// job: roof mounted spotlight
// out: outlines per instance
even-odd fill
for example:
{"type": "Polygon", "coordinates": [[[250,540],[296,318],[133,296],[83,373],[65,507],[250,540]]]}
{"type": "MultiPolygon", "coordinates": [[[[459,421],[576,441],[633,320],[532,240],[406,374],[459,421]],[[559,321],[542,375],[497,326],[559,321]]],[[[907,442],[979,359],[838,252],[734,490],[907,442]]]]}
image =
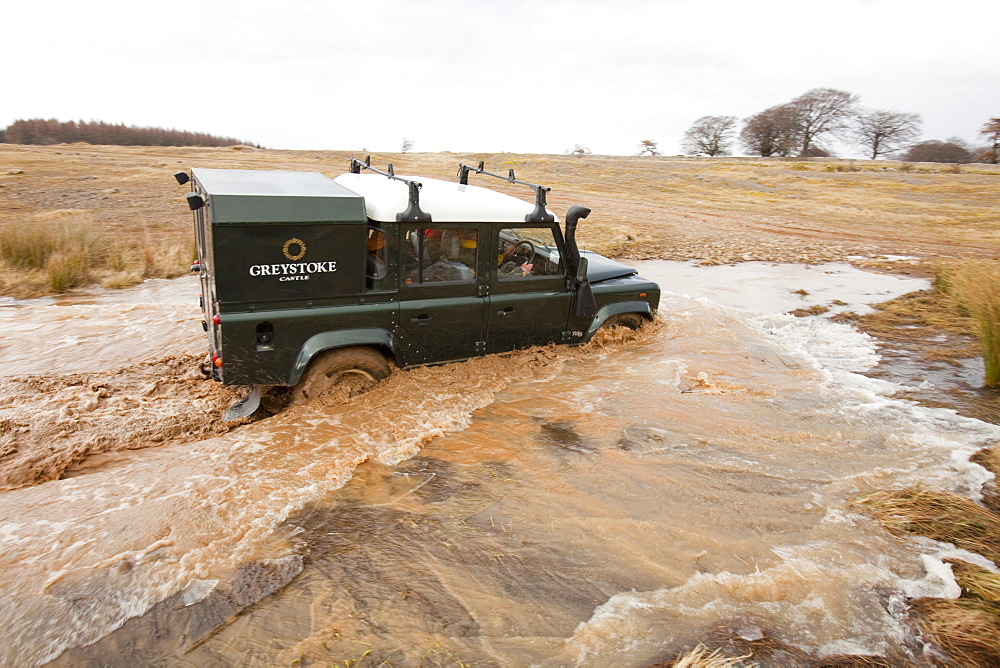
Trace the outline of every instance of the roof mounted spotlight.
{"type": "Polygon", "coordinates": [[[189,182],[190,178],[188,174],[183,171],[179,171],[172,174],[179,185],[183,185],[189,182]]]}
{"type": "Polygon", "coordinates": [[[505,177],[501,175],[491,173],[484,170],[484,161],[480,161],[477,167],[461,164],[458,171],[459,183],[463,185],[468,185],[468,177],[469,173],[483,174],[504,180],[512,184],[518,184],[530,187],[534,190],[536,195],[535,208],[525,216],[525,222],[547,224],[555,222],[554,216],[546,210],[546,194],[551,188],[523,181],[516,179],[513,168],[509,169],[509,174],[505,177]]]}
{"type": "Polygon", "coordinates": [[[415,180],[395,175],[393,166],[390,162],[385,172],[371,166],[371,158],[370,154],[363,162],[357,159],[352,159],[350,166],[350,172],[354,174],[360,174],[363,169],[367,169],[393,180],[397,180],[407,184],[409,189],[408,207],[403,211],[396,214],[397,222],[403,222],[423,224],[433,222],[430,214],[421,210],[419,203],[419,192],[422,187],[421,183],[415,180]]]}
{"type": "Polygon", "coordinates": [[[205,200],[198,194],[194,192],[190,192],[185,195],[189,208],[193,211],[199,209],[205,205],[205,200]]]}

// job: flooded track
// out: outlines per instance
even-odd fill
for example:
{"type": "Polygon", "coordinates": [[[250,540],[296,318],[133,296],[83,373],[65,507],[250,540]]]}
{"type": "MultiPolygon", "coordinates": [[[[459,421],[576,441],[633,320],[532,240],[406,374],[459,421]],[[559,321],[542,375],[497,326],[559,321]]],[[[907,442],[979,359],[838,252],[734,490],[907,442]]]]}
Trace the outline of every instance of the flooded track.
{"type": "MultiPolygon", "coordinates": [[[[0,492],[0,568],[4,574],[0,617],[0,664],[125,665],[329,663],[349,660],[398,665],[460,661],[477,665],[644,665],[666,658],[722,625],[750,638],[764,632],[815,655],[874,654],[920,663],[923,647],[904,623],[907,597],[958,595],[940,543],[893,538],[847,503],[858,492],[917,484],[975,495],[989,475],[967,457],[1000,436],[998,427],[893,398],[897,386],[858,374],[877,362],[871,340],[847,327],[820,319],[737,312],[706,301],[667,295],[661,306],[663,322],[631,338],[617,332],[584,349],[553,347],[398,373],[370,395],[302,407],[210,438],[122,452],[79,475],[0,492]]],[[[6,396],[0,414],[7,421],[22,399],[6,396]]],[[[195,332],[166,345],[194,345],[201,333],[194,316],[195,332]]],[[[181,384],[183,372],[167,370],[163,382],[181,384]]],[[[3,391],[19,393],[18,377],[10,377],[3,391]]],[[[66,433],[66,448],[85,437],[66,433]]],[[[150,308],[149,327],[163,324],[150,308]]],[[[183,412],[169,392],[163,401],[183,412]]]]}

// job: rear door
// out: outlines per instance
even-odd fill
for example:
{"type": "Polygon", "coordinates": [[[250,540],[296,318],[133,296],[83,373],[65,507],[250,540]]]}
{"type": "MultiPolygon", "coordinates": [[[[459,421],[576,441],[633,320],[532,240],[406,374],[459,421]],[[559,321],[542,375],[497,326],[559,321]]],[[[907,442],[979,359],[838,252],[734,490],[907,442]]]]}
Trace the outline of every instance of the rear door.
{"type": "Polygon", "coordinates": [[[495,353],[563,341],[573,295],[567,287],[562,237],[558,225],[492,225],[489,300],[487,311],[486,352],[495,353]]]}
{"type": "Polygon", "coordinates": [[[443,223],[403,229],[400,257],[400,327],[405,335],[400,343],[407,364],[422,364],[465,359],[484,352],[483,335],[487,280],[482,271],[483,260],[480,245],[485,225],[443,223]]]}

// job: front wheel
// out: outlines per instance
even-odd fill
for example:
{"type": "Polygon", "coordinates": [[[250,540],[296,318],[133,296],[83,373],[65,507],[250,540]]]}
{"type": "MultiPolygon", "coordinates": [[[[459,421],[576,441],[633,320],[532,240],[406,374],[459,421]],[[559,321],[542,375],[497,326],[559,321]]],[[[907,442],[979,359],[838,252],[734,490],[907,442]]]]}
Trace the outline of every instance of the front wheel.
{"type": "Polygon", "coordinates": [[[610,316],[601,326],[600,329],[608,329],[623,326],[633,330],[639,330],[646,322],[644,317],[638,313],[621,313],[610,316]]]}
{"type": "Polygon", "coordinates": [[[301,404],[313,400],[337,386],[344,386],[351,396],[369,391],[390,375],[392,368],[388,359],[373,348],[355,347],[326,351],[314,357],[301,381],[292,389],[292,404],[301,404]]]}

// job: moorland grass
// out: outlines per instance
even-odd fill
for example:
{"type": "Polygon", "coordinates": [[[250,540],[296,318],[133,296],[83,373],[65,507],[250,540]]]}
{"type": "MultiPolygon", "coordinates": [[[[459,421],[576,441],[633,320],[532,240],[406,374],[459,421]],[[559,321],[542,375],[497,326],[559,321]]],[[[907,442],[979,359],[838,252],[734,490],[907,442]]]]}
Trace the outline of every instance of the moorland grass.
{"type": "Polygon", "coordinates": [[[57,293],[90,282],[90,268],[98,262],[101,255],[100,242],[85,222],[71,221],[55,221],[37,220],[35,224],[11,226],[0,229],[0,256],[9,268],[18,270],[41,273],[50,291],[57,293]]]}
{"type": "Polygon", "coordinates": [[[1000,605],[979,600],[963,598],[955,599],[927,599],[915,601],[912,609],[916,616],[917,625],[928,637],[948,652],[951,661],[948,665],[975,667],[991,667],[1000,665],[1000,605]]]}
{"type": "MultiPolygon", "coordinates": [[[[959,494],[942,490],[934,491],[911,488],[903,490],[879,491],[856,497],[854,504],[878,519],[894,535],[913,534],[929,537],[981,555],[994,562],[1000,560],[1000,515],[959,494]]],[[[954,575],[963,592],[959,599],[924,598],[913,602],[912,611],[916,622],[928,638],[946,650],[957,666],[994,666],[1000,664],[1000,576],[974,565],[955,560],[952,564],[954,575]]]]}
{"type": "Polygon", "coordinates": [[[734,657],[725,656],[719,648],[711,651],[703,644],[699,643],[696,647],[679,657],[671,664],[672,668],[732,668],[742,665],[744,660],[750,658],[750,655],[734,657]]]}
{"type": "Polygon", "coordinates": [[[952,543],[961,548],[980,554],[993,561],[1000,561],[1000,516],[981,505],[957,493],[942,490],[933,491],[916,488],[872,492],[859,497],[854,501],[895,534],[917,534],[938,540],[952,543]]]}
{"type": "Polygon", "coordinates": [[[146,237],[124,239],[111,233],[97,234],[88,222],[77,222],[49,225],[34,220],[33,223],[0,228],[0,259],[7,268],[27,276],[27,283],[41,286],[35,291],[59,293],[68,289],[94,283],[111,288],[122,288],[137,284],[147,278],[171,278],[186,274],[195,255],[193,244],[157,243],[146,237]]]}
{"type": "Polygon", "coordinates": [[[997,387],[1000,383],[1000,263],[988,260],[963,260],[951,263],[942,268],[938,275],[937,286],[943,291],[951,295],[962,309],[975,319],[978,338],[981,344],[985,368],[984,384],[989,387],[997,387]]]}
{"type": "Polygon", "coordinates": [[[44,270],[52,256],[58,253],[81,253],[89,255],[94,248],[94,236],[85,223],[65,222],[49,225],[39,220],[38,224],[10,226],[0,230],[0,256],[8,266],[15,269],[44,270]]]}

